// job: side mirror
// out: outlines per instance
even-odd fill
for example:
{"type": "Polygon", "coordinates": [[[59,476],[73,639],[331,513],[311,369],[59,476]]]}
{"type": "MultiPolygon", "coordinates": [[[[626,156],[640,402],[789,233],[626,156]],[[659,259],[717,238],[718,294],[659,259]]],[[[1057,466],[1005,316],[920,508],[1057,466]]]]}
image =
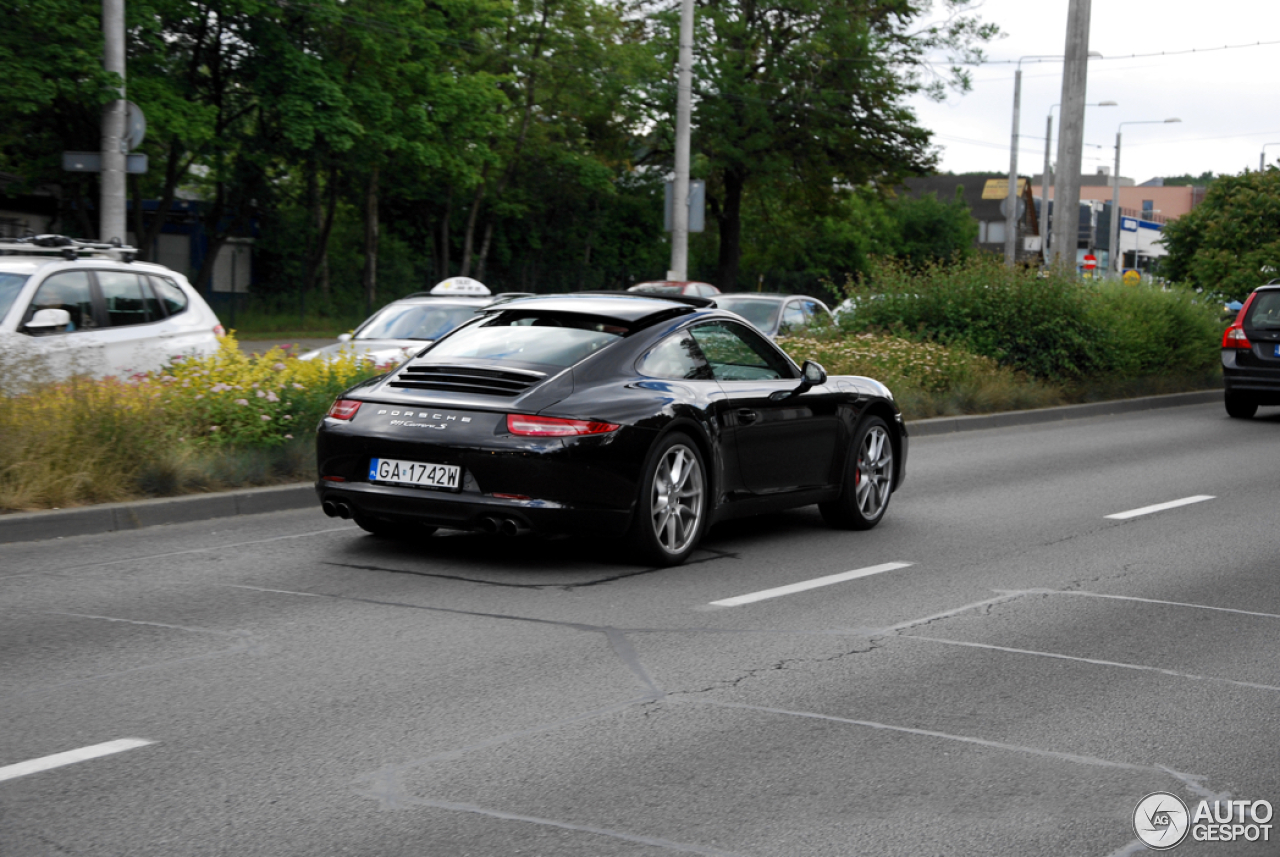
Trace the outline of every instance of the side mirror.
{"type": "Polygon", "coordinates": [[[827,378],[827,374],[824,368],[819,364],[813,361],[806,360],[802,366],[802,373],[804,381],[808,387],[820,386],[826,383],[827,378]]]}
{"type": "Polygon", "coordinates": [[[337,337],[339,342],[343,343],[348,342],[352,340],[352,334],[348,333],[342,333],[337,337]]]}
{"type": "Polygon", "coordinates": [[[67,310],[58,308],[45,308],[37,311],[29,322],[24,326],[26,330],[35,335],[41,335],[64,331],[71,323],[71,316],[67,310]]]}
{"type": "Polygon", "coordinates": [[[813,361],[806,360],[802,365],[802,378],[798,387],[790,391],[776,391],[769,396],[771,401],[780,401],[803,394],[813,387],[825,384],[827,380],[827,375],[824,368],[819,364],[813,361]]]}

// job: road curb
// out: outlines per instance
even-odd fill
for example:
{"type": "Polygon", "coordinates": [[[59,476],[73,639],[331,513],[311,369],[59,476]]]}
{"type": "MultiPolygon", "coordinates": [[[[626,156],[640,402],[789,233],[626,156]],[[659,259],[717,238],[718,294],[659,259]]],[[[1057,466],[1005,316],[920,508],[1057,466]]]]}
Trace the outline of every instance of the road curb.
{"type": "MultiPolygon", "coordinates": [[[[186,523],[245,515],[318,507],[314,486],[310,482],[277,486],[81,507],[68,509],[0,515],[0,544],[34,541],[135,529],[165,524],[186,523]]],[[[936,418],[906,422],[912,438],[996,428],[1012,427],[1221,401],[1222,390],[1210,390],[995,414],[936,418]]]]}
{"type": "Polygon", "coordinates": [[[319,508],[313,484],[308,482],[278,486],[108,504],[57,510],[0,515],[0,544],[138,529],[156,525],[182,523],[313,507],[319,508]]]}
{"type": "Polygon", "coordinates": [[[1224,394],[1219,389],[1108,401],[1031,410],[1006,412],[993,414],[934,418],[906,422],[911,438],[958,432],[1038,424],[1064,420],[1113,415],[1163,408],[1219,402],[1224,394]]]}

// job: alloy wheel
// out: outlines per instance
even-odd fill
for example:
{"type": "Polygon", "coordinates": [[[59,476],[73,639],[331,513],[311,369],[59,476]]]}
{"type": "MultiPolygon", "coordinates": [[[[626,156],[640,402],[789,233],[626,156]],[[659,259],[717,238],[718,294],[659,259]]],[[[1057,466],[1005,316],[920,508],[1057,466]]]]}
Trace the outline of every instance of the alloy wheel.
{"type": "Polygon", "coordinates": [[[666,450],[654,474],[651,504],[651,520],[656,540],[667,553],[677,554],[686,549],[698,533],[704,507],[704,480],[701,466],[692,450],[682,445],[676,445],[666,450]]]}
{"type": "Polygon", "coordinates": [[[866,519],[873,520],[879,516],[888,502],[891,493],[893,456],[892,445],[887,432],[881,425],[875,425],[866,433],[858,453],[856,480],[856,500],[859,510],[866,519]]]}

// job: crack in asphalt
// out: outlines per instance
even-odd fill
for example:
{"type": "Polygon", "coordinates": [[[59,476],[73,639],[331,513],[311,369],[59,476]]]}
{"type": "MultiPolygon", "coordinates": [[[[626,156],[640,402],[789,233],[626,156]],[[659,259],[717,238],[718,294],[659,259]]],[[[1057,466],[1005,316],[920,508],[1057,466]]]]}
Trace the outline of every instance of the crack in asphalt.
{"type": "MultiPolygon", "coordinates": [[[[572,591],[576,589],[591,587],[668,570],[665,566],[647,568],[637,571],[627,572],[575,583],[517,583],[476,578],[458,575],[451,575],[407,569],[331,561],[324,561],[324,565],[361,570],[411,575],[419,577],[463,582],[489,586],[522,589],[572,591]]],[[[712,551],[708,549],[712,556],[689,560],[683,565],[690,566],[727,558],[738,559],[738,555],[722,551],[712,551]]]]}

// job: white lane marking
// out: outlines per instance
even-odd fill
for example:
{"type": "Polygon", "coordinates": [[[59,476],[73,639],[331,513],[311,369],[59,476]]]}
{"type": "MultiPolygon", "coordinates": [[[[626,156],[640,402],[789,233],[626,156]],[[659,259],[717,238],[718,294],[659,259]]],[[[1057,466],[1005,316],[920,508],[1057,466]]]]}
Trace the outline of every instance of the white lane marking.
{"type": "Polygon", "coordinates": [[[1012,597],[1024,595],[1063,595],[1116,600],[1221,612],[1272,619],[1280,619],[1280,614],[1243,610],[1242,609],[1192,603],[1099,593],[1082,590],[1033,589],[1012,591],[996,590],[1012,597]]]}
{"type": "Polygon", "coordinates": [[[19,763],[0,768],[0,781],[7,780],[67,765],[129,750],[155,743],[151,740],[128,738],[98,744],[19,763]]]}
{"type": "Polygon", "coordinates": [[[1122,520],[1166,510],[1209,500],[1217,498],[1212,495],[1197,495],[1176,500],[1104,516],[1108,519],[1122,520]]]}
{"type": "Polygon", "coordinates": [[[1148,665],[1089,658],[1058,653],[1007,647],[990,644],[916,635],[900,635],[897,639],[924,641],[953,646],[975,648],[985,650],[1041,657],[1102,666],[1142,671],[1150,671],[1173,677],[1201,681],[1218,682],[1246,688],[1280,692],[1280,686],[1183,672],[1148,665]]]}
{"type": "Polygon", "coordinates": [[[915,563],[906,562],[892,562],[875,566],[854,570],[748,594],[711,602],[712,606],[728,607],[741,605],[800,592],[876,574],[908,567],[915,563]]]}

